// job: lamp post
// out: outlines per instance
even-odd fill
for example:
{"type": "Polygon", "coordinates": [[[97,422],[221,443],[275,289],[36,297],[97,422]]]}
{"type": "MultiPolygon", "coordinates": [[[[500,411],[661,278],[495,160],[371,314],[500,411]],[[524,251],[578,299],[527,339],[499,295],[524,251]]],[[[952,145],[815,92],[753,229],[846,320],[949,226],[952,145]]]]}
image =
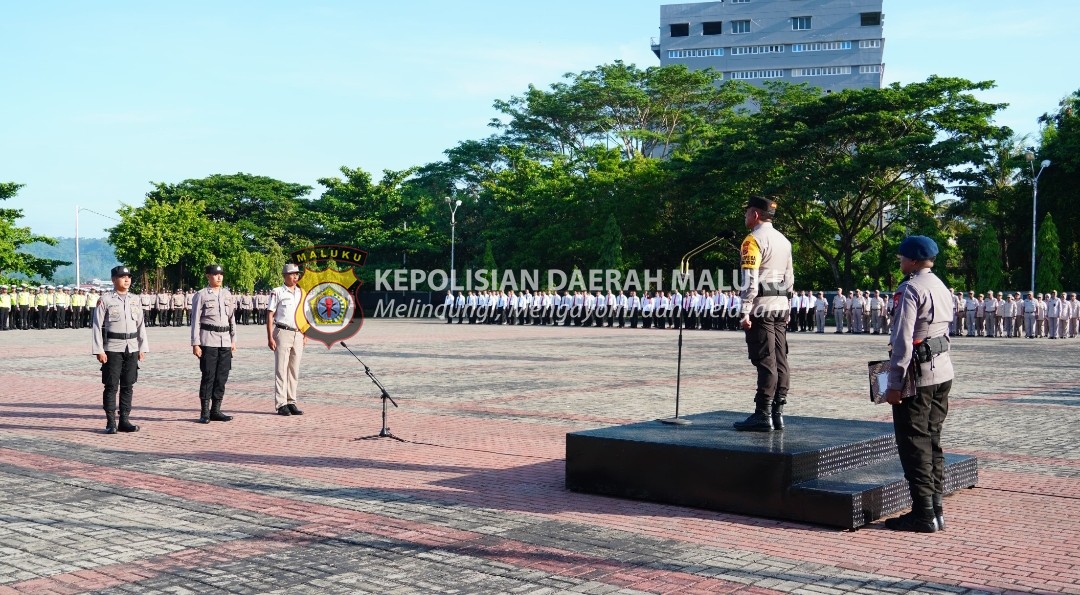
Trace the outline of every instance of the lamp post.
{"type": "Polygon", "coordinates": [[[455,254],[455,241],[456,219],[456,209],[461,206],[462,202],[461,200],[455,200],[450,197],[446,197],[444,202],[449,206],[451,215],[451,228],[452,232],[451,239],[451,259],[450,284],[452,289],[454,285],[454,280],[455,264],[454,260],[455,254]]]}
{"type": "Polygon", "coordinates": [[[1037,217],[1036,211],[1037,205],[1038,180],[1045,169],[1051,165],[1051,160],[1043,160],[1040,165],[1040,169],[1037,174],[1034,169],[1035,154],[1031,151],[1026,151],[1025,156],[1032,174],[1033,188],[1033,205],[1032,228],[1031,269],[1031,292],[1035,291],[1036,251],[1036,245],[1037,241],[1036,237],[1037,217]]]}

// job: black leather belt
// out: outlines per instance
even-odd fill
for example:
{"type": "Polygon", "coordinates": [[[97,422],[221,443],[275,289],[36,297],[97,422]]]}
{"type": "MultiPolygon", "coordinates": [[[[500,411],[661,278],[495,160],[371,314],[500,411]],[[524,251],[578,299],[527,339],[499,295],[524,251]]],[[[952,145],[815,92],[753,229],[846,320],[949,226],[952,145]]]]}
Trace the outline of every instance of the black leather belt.
{"type": "Polygon", "coordinates": [[[105,332],[107,339],[124,340],[137,339],[139,335],[137,332],[131,333],[125,333],[105,332]]]}
{"type": "Polygon", "coordinates": [[[200,329],[202,330],[225,333],[231,332],[231,328],[227,326],[217,326],[206,324],[200,324],[200,329]]]}
{"type": "Polygon", "coordinates": [[[294,332],[299,332],[299,329],[284,324],[278,323],[275,322],[274,325],[276,328],[293,331],[294,332]]]}

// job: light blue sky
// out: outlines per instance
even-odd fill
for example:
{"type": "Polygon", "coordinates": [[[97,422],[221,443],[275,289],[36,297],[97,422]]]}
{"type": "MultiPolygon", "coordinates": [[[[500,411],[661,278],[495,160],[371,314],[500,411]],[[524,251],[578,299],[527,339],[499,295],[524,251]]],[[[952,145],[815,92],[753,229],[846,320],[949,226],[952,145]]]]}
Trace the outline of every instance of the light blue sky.
{"type": "MultiPolygon", "coordinates": [[[[493,101],[522,93],[530,82],[545,87],[563,75],[619,59],[644,67],[657,64],[648,42],[658,34],[659,2],[643,0],[584,0],[439,2],[295,1],[74,2],[74,1],[0,2],[0,180],[27,184],[17,198],[0,206],[25,210],[21,223],[50,236],[74,236],[75,205],[112,215],[121,202],[140,205],[151,181],[173,182],[220,173],[248,172],[316,186],[316,178],[336,175],[342,165],[378,172],[432,162],[460,140],[488,136],[493,101]]],[[[998,121],[1021,133],[1036,133],[1036,118],[1080,86],[1075,57],[1080,55],[1080,2],[1073,0],[885,0],[885,81],[913,82],[934,74],[997,81],[999,87],[982,97],[1011,104],[998,121]]],[[[84,210],[80,219],[82,237],[102,237],[114,222],[84,210]]]]}

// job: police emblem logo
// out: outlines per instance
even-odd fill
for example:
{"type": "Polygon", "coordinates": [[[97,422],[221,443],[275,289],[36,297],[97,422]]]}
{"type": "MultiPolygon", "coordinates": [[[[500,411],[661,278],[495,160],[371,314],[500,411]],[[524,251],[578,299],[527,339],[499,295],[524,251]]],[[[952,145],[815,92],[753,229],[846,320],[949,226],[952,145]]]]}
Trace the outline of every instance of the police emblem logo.
{"type": "Polygon", "coordinates": [[[363,324],[363,312],[357,296],[361,282],[354,267],[361,266],[366,262],[366,252],[353,248],[341,246],[312,246],[292,253],[293,262],[305,265],[305,272],[297,283],[303,291],[302,305],[296,310],[296,326],[305,336],[323,343],[329,348],[335,343],[349,339],[357,333],[363,324]]]}

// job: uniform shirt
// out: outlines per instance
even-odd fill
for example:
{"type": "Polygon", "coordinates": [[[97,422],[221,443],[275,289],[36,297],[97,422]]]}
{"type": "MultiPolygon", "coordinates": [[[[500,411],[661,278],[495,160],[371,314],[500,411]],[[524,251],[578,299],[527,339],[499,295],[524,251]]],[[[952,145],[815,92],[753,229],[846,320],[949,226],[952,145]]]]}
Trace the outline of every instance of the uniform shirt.
{"type": "Polygon", "coordinates": [[[303,290],[297,285],[292,288],[282,285],[271,291],[268,309],[274,313],[273,320],[274,324],[280,324],[296,329],[297,325],[296,316],[298,307],[303,303],[303,290]]]}
{"type": "Polygon", "coordinates": [[[816,312],[827,312],[828,305],[828,301],[823,297],[818,297],[815,301],[815,308],[814,308],[816,312]]]}
{"type": "MultiPolygon", "coordinates": [[[[948,290],[938,277],[928,268],[913,273],[898,289],[899,299],[895,320],[890,337],[892,350],[890,360],[888,389],[902,390],[905,375],[913,356],[914,344],[927,338],[942,337],[947,341],[949,325],[954,320],[953,302],[948,290]]],[[[932,386],[955,378],[949,351],[934,356],[931,361],[920,364],[920,373],[915,380],[916,386],[932,386]]]]}
{"type": "Polygon", "coordinates": [[[148,345],[144,322],[144,317],[139,297],[130,293],[120,293],[113,291],[102,295],[94,310],[92,325],[92,355],[110,352],[148,352],[148,345]],[[136,334],[135,338],[126,339],[110,338],[106,333],[115,333],[127,335],[136,334]]]}
{"type": "Polygon", "coordinates": [[[834,312],[846,309],[847,301],[845,297],[841,294],[837,294],[833,299],[833,304],[832,304],[834,312]]]}
{"type": "Polygon", "coordinates": [[[86,307],[89,309],[97,308],[96,307],[100,300],[101,296],[95,292],[89,293],[86,298],[86,307]]]}
{"type": "Polygon", "coordinates": [[[184,309],[185,303],[184,294],[180,293],[174,293],[171,299],[172,309],[180,310],[184,309]]]}
{"type": "Polygon", "coordinates": [[[232,347],[235,337],[235,314],[232,295],[228,289],[223,287],[216,290],[206,287],[195,293],[192,301],[191,320],[191,345],[196,345],[208,347],[232,347]],[[202,329],[201,325],[209,325],[221,328],[228,327],[228,332],[217,331],[202,329]]]}
{"type": "Polygon", "coordinates": [[[757,224],[745,238],[741,247],[741,267],[743,275],[743,288],[741,292],[741,315],[748,316],[752,311],[756,316],[768,313],[785,313],[791,308],[787,295],[771,296],[760,296],[762,285],[783,292],[790,292],[794,285],[794,277],[791,245],[788,239],[773,227],[771,222],[764,221],[757,224]]]}
{"type": "Polygon", "coordinates": [[[0,308],[10,309],[12,303],[10,294],[6,292],[0,294],[0,308]]]}
{"type": "Polygon", "coordinates": [[[869,298],[868,303],[869,301],[869,310],[881,310],[883,303],[882,297],[874,296],[869,298]]]}
{"type": "Polygon", "coordinates": [[[156,295],[156,305],[159,310],[167,310],[171,308],[171,298],[169,294],[164,293],[160,293],[156,295]]]}
{"type": "Polygon", "coordinates": [[[1053,297],[1047,300],[1047,314],[1049,317],[1056,318],[1059,316],[1060,307],[1061,303],[1059,298],[1053,297]]]}

